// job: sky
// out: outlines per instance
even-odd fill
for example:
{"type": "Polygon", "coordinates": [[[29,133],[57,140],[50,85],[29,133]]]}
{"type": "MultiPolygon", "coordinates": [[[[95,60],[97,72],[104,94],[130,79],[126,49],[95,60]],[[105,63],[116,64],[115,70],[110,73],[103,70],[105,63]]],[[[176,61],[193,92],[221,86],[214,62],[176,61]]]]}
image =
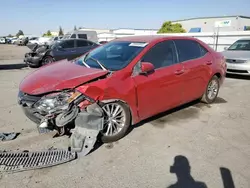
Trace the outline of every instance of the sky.
{"type": "Polygon", "coordinates": [[[82,27],[113,29],[118,28],[159,29],[164,21],[176,20],[197,17],[217,16],[230,15],[239,15],[250,16],[249,7],[250,9],[250,0],[165,0],[84,0],[7,0],[1,2],[0,21],[0,35],[16,34],[20,28],[25,34],[39,35],[49,30],[54,31],[58,31],[60,26],[66,31],[73,30],[74,26],[82,27]]]}

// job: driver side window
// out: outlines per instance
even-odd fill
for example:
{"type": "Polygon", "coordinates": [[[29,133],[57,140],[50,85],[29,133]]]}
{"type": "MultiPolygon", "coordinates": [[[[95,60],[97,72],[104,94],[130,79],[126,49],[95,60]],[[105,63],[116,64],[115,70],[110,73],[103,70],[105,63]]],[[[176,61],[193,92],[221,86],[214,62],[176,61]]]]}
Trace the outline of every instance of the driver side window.
{"type": "Polygon", "coordinates": [[[66,49],[70,48],[74,48],[74,40],[67,40],[63,42],[59,45],[63,48],[66,49]]]}

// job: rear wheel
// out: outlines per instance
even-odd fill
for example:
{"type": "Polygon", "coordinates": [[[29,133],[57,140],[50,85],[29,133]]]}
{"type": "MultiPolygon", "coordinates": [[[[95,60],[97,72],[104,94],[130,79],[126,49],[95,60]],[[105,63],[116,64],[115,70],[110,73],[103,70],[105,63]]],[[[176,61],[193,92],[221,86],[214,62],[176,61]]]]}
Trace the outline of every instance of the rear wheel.
{"type": "Polygon", "coordinates": [[[41,62],[42,66],[45,65],[49,64],[53,62],[54,62],[54,58],[51,56],[45,56],[42,60],[42,64],[41,62]]]}
{"type": "Polygon", "coordinates": [[[219,78],[217,76],[213,76],[211,80],[210,80],[208,84],[205,92],[202,97],[201,101],[208,104],[213,103],[216,99],[219,92],[220,85],[219,82],[219,78]]]}
{"type": "Polygon", "coordinates": [[[115,101],[117,102],[113,102],[102,104],[102,108],[104,112],[104,126],[102,131],[101,132],[101,139],[103,143],[113,142],[118,140],[122,138],[127,132],[129,125],[130,127],[131,122],[131,118],[130,111],[127,105],[119,101],[115,101]]]}

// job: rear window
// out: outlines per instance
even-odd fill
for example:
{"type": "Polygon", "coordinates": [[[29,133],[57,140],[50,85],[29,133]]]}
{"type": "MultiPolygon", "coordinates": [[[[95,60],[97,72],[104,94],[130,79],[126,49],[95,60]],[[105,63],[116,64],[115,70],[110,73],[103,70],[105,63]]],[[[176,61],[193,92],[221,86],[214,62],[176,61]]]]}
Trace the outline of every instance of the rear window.
{"type": "Polygon", "coordinates": [[[202,51],[201,53],[201,48],[199,43],[195,41],[191,40],[183,39],[178,39],[174,41],[176,45],[179,59],[180,62],[182,62],[198,58],[203,56],[205,52],[203,48],[203,52],[202,51]],[[202,52],[203,54],[202,56],[202,52]]]}

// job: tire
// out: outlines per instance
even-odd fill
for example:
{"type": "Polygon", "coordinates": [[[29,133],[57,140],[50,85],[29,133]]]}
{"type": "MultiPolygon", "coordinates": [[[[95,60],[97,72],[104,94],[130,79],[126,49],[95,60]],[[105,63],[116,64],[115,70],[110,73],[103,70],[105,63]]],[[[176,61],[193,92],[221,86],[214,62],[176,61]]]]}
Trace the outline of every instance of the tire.
{"type": "Polygon", "coordinates": [[[219,78],[217,76],[213,76],[210,80],[206,88],[206,90],[203,95],[201,99],[201,101],[207,104],[209,104],[213,103],[216,99],[218,95],[220,87],[220,85],[219,78]],[[214,87],[211,87],[212,86],[214,87]]]}
{"type": "Polygon", "coordinates": [[[43,66],[51,63],[55,61],[53,57],[48,55],[47,55],[42,59],[41,64],[41,66],[43,66]]]}
{"type": "MultiPolygon", "coordinates": [[[[105,119],[104,117],[105,121],[106,122],[108,118],[107,112],[106,114],[107,108],[113,105],[114,107],[115,108],[115,106],[120,106],[118,107],[122,110],[121,113],[119,113],[119,109],[118,111],[117,118],[118,116],[122,116],[124,117],[119,120],[119,119],[116,120],[123,121],[123,125],[122,128],[118,128],[113,122],[113,125],[115,125],[117,129],[116,130],[120,129],[120,130],[113,134],[108,135],[108,124],[106,123],[104,123],[104,128],[101,132],[101,134],[100,138],[103,143],[108,143],[117,141],[126,135],[127,132],[129,127],[131,124],[131,115],[129,107],[124,103],[119,101],[115,101],[115,102],[104,103],[102,106],[102,107],[104,111],[105,119]],[[120,115],[118,114],[122,114],[120,115]],[[122,119],[124,120],[121,120],[122,119]]],[[[113,113],[115,110],[115,109],[114,110],[113,108],[113,113]]],[[[114,118],[115,120],[115,117],[114,118]]]]}

